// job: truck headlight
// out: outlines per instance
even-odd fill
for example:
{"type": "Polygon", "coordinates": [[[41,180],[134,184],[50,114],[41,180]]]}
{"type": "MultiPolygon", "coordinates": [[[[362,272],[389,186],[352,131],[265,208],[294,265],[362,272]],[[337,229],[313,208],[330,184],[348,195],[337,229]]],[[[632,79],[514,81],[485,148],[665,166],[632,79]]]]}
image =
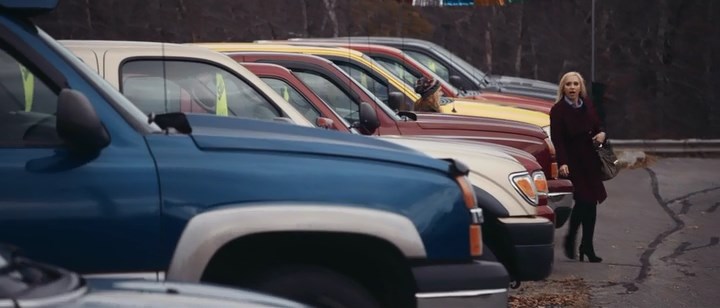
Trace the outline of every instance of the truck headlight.
{"type": "Polygon", "coordinates": [[[517,172],[509,175],[509,179],[512,185],[521,196],[529,203],[534,206],[537,206],[539,202],[537,189],[534,182],[533,178],[529,173],[525,172],[517,172]]]}

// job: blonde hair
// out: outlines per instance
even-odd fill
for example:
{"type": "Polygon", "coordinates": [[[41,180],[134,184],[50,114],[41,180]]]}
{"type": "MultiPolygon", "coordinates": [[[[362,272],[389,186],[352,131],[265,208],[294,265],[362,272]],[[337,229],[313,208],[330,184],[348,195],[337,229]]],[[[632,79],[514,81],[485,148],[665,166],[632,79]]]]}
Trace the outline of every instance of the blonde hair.
{"type": "Polygon", "coordinates": [[[560,80],[558,87],[557,96],[557,101],[561,101],[562,100],[564,95],[563,91],[563,87],[569,77],[574,76],[578,78],[579,79],[580,87],[580,97],[582,98],[586,98],[587,96],[587,92],[584,79],[580,74],[580,73],[572,71],[572,72],[565,73],[560,80]]]}
{"type": "Polygon", "coordinates": [[[435,94],[440,91],[439,87],[434,93],[428,96],[419,98],[414,104],[414,110],[422,112],[440,112],[439,96],[435,94]]]}

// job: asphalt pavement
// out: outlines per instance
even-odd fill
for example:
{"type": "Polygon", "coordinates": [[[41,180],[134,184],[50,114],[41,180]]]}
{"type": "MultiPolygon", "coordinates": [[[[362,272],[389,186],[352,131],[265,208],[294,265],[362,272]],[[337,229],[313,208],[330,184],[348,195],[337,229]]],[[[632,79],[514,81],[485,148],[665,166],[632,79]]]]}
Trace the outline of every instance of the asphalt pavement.
{"type": "MultiPolygon", "coordinates": [[[[665,158],[658,160],[643,168],[623,170],[615,179],[605,182],[609,197],[598,209],[595,243],[596,253],[605,260],[601,263],[589,263],[566,259],[562,251],[562,242],[568,226],[556,230],[556,244],[554,272],[547,282],[579,278],[589,288],[589,303],[591,307],[720,307],[720,289],[716,284],[720,282],[720,159],[678,158],[665,158]]],[[[525,286],[530,289],[542,286],[541,282],[525,286]]]]}

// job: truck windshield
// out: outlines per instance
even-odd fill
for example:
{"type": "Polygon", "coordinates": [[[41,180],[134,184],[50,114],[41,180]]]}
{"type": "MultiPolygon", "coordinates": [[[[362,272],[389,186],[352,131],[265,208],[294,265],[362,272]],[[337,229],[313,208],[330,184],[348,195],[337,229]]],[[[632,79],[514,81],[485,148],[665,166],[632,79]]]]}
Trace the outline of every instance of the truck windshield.
{"type": "Polygon", "coordinates": [[[458,56],[444,48],[440,46],[435,44],[431,44],[432,48],[437,52],[442,55],[448,58],[452,61],[457,64],[462,68],[470,73],[473,77],[482,82],[483,83],[478,85],[482,86],[485,85],[489,82],[487,79],[487,74],[478,69],[474,66],[458,56]]]}
{"type": "Polygon", "coordinates": [[[373,59],[408,85],[413,87],[417,81],[421,76],[416,76],[410,71],[397,61],[379,57],[372,58],[373,59]]]}

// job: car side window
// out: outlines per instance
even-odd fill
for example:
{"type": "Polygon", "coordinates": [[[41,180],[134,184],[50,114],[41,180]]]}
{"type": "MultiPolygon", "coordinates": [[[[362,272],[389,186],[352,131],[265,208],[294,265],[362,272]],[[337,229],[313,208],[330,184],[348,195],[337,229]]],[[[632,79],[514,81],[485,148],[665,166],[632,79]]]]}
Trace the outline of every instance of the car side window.
{"type": "Polygon", "coordinates": [[[344,91],[334,83],[326,78],[317,74],[311,72],[295,71],[294,74],[323,100],[339,115],[350,123],[354,123],[359,121],[359,105],[344,91]]]}
{"type": "Polygon", "coordinates": [[[406,51],[404,52],[414,59],[422,64],[436,74],[445,81],[449,81],[449,69],[445,66],[439,62],[424,54],[414,51],[406,51]]]}
{"type": "Polygon", "coordinates": [[[397,77],[403,81],[409,86],[414,87],[416,82],[421,76],[416,76],[408,70],[399,62],[384,58],[381,57],[377,57],[372,59],[374,60],[397,77]]]}
{"type": "Polygon", "coordinates": [[[56,113],[58,96],[39,78],[4,50],[0,50],[0,147],[40,147],[55,146],[63,144],[56,131],[56,113]]]}
{"type": "Polygon", "coordinates": [[[134,60],[124,63],[121,69],[121,92],[145,113],[185,112],[190,113],[206,113],[224,116],[232,116],[266,120],[271,120],[282,115],[278,108],[245,81],[221,68],[209,64],[189,61],[134,60]]]}
{"type": "Polygon", "coordinates": [[[316,123],[317,118],[320,117],[320,112],[301,94],[291,85],[285,81],[280,79],[268,77],[261,77],[262,80],[287,101],[307,119],[312,123],[316,123]]]}
{"type": "Polygon", "coordinates": [[[179,85],[174,82],[161,77],[149,76],[128,76],[123,80],[124,95],[140,109],[145,113],[153,113],[158,114],[181,111],[181,106],[184,104],[193,107],[190,103],[190,96],[188,92],[183,90],[179,85]],[[165,88],[165,91],[160,90],[165,88]]]}
{"type": "Polygon", "coordinates": [[[389,94],[387,85],[383,82],[379,80],[372,76],[368,71],[357,66],[349,63],[341,62],[336,62],[335,64],[342,69],[347,73],[355,80],[372,93],[380,100],[386,104],[388,103],[389,94]]]}

